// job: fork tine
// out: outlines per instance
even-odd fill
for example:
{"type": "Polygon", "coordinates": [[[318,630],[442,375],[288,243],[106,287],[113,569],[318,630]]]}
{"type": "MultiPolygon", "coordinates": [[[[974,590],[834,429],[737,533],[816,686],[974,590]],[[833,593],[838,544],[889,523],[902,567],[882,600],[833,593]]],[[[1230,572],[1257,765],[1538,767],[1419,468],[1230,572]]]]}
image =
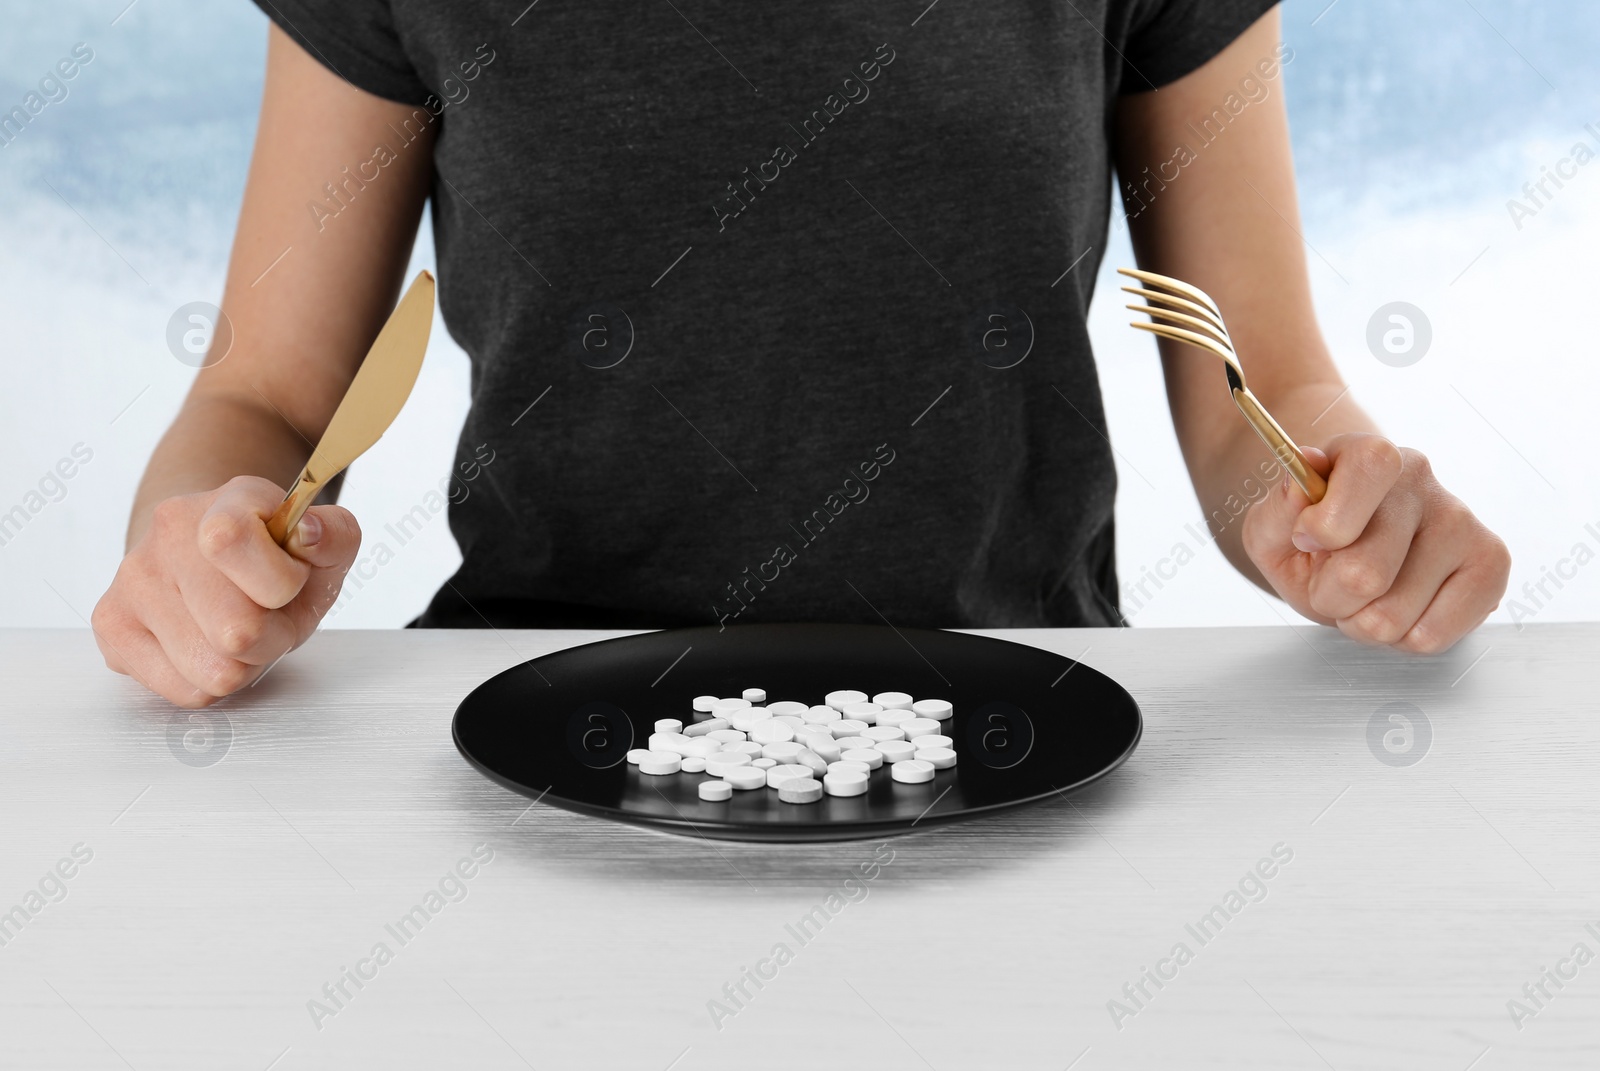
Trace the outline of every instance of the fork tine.
{"type": "Polygon", "coordinates": [[[1131,327],[1181,342],[1206,350],[1222,359],[1240,380],[1242,385],[1243,374],[1236,357],[1232,350],[1221,345],[1211,338],[1186,329],[1155,323],[1131,322],[1131,327]]]}
{"type": "Polygon", "coordinates": [[[1180,280],[1168,276],[1136,269],[1118,268],[1119,273],[1137,279],[1155,287],[1182,295],[1208,308],[1211,312],[1220,317],[1220,311],[1210,297],[1202,290],[1180,280]]]}
{"type": "Polygon", "coordinates": [[[1157,322],[1164,321],[1175,326],[1192,328],[1215,339],[1215,341],[1231,350],[1232,345],[1224,330],[1220,329],[1211,322],[1185,313],[1149,305],[1128,304],[1124,307],[1131,311],[1145,313],[1157,322]]]}
{"type": "Polygon", "coordinates": [[[1122,286],[1121,290],[1126,293],[1143,298],[1149,303],[1171,307],[1206,321],[1223,335],[1228,334],[1219,315],[1212,310],[1182,297],[1137,287],[1122,286]]]}

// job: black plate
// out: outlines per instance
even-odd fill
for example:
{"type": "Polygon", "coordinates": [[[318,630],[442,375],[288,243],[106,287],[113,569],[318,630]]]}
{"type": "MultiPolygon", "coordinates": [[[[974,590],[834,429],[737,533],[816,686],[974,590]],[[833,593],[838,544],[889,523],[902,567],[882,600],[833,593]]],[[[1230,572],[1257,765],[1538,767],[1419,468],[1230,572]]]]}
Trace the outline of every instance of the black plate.
{"type": "Polygon", "coordinates": [[[1029,802],[1088,784],[1121,765],[1141,738],[1142,716],[1132,697],[1110,678],[1071,659],[1021,644],[954,632],[863,625],[775,624],[669,630],[596,642],[533,659],[485,681],[462,701],[453,721],[453,739],[463,755],[490,778],[519,792],[566,809],[690,835],[764,841],[856,839],[947,822],[1029,802]],[[770,790],[736,791],[730,802],[702,802],[696,791],[705,774],[644,775],[624,759],[628,748],[645,747],[657,718],[693,719],[691,700],[698,695],[738,696],[745,687],[764,687],[771,701],[795,700],[818,705],[829,690],[896,691],[952,701],[955,712],[942,731],[953,739],[959,762],[924,785],[895,783],[886,770],[874,771],[864,797],[832,797],[810,805],[785,804],[770,790]]]}

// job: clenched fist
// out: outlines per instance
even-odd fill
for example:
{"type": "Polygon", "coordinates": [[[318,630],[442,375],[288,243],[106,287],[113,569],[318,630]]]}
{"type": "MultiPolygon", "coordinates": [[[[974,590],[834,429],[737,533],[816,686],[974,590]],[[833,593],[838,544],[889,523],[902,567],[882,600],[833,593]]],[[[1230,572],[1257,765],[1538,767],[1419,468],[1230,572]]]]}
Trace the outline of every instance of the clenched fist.
{"type": "Polygon", "coordinates": [[[1314,506],[1290,479],[1249,509],[1242,530],[1243,549],[1278,594],[1298,612],[1317,622],[1334,625],[1356,641],[1430,654],[1445,651],[1494,611],[1506,588],[1511,560],[1505,544],[1435,479],[1425,456],[1373,434],[1348,434],[1331,439],[1326,450],[1306,449],[1307,460],[1329,481],[1325,497],[1314,506]]]}
{"type": "Polygon", "coordinates": [[[280,657],[309,638],[333,603],[360,546],[360,528],[350,511],[331,505],[310,508],[283,549],[275,545],[264,523],[280,505],[285,492],[267,479],[239,476],[214,491],[165,499],[156,506],[148,529],[124,559],[111,586],[95,608],[91,623],[106,663],[182,707],[200,708],[255,681],[280,657]]]}

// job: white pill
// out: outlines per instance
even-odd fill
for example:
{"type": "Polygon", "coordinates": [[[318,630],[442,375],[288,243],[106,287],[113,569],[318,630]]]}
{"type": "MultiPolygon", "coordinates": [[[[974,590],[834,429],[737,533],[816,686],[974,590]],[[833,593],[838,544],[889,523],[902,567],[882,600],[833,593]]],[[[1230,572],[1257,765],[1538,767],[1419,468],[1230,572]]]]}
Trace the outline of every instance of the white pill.
{"type": "Polygon", "coordinates": [[[683,730],[684,735],[691,737],[708,736],[715,732],[728,730],[730,725],[729,720],[718,718],[711,718],[695,723],[683,730]]]}
{"type": "Polygon", "coordinates": [[[807,704],[793,701],[779,701],[766,704],[766,707],[774,717],[786,716],[803,716],[809,708],[807,704]]]}
{"type": "Polygon", "coordinates": [[[907,710],[899,709],[883,711],[878,717],[876,724],[881,727],[899,727],[916,718],[915,714],[907,710]]]}
{"type": "Polygon", "coordinates": [[[934,768],[932,764],[916,759],[912,759],[895,763],[890,767],[892,779],[905,783],[924,783],[932,780],[934,775],[934,768]]]}
{"type": "Polygon", "coordinates": [[[706,734],[707,738],[721,744],[744,742],[748,738],[746,733],[726,727],[720,727],[706,734]]]}
{"type": "Polygon", "coordinates": [[[836,739],[858,735],[869,726],[864,722],[851,719],[843,719],[826,724],[827,729],[836,739]]]}
{"type": "Polygon", "coordinates": [[[763,757],[755,759],[750,763],[751,766],[764,772],[779,765],[778,760],[763,757]]]}
{"type": "Polygon", "coordinates": [[[884,741],[904,739],[907,735],[902,728],[886,726],[872,726],[862,732],[861,736],[875,743],[884,741]]]}
{"type": "Polygon", "coordinates": [[[938,720],[942,720],[950,718],[953,712],[952,704],[948,701],[936,699],[918,700],[912,704],[911,708],[918,716],[938,720]]]}
{"type": "Polygon", "coordinates": [[[826,772],[827,761],[814,751],[807,749],[800,752],[795,758],[795,763],[809,769],[813,774],[819,776],[826,772]]]}
{"type": "Polygon", "coordinates": [[[858,772],[864,775],[870,775],[871,769],[867,764],[861,762],[849,760],[841,760],[828,764],[827,770],[829,774],[849,771],[858,772]]]}
{"type": "Polygon", "coordinates": [[[783,715],[785,716],[775,716],[772,720],[789,726],[792,731],[796,734],[811,728],[801,717],[783,715]]]}
{"type": "Polygon", "coordinates": [[[812,772],[808,767],[790,764],[780,764],[767,769],[767,784],[769,788],[781,788],[784,781],[799,778],[808,779],[812,777],[812,772]]]}
{"type": "Polygon", "coordinates": [[[943,769],[955,766],[957,761],[956,751],[948,748],[931,747],[917,749],[914,761],[923,761],[929,763],[936,769],[943,769]]]}
{"type": "Polygon", "coordinates": [[[742,693],[742,698],[753,704],[762,704],[766,702],[767,694],[764,689],[758,688],[745,688],[742,693]]]}
{"type": "Polygon", "coordinates": [[[773,716],[768,709],[763,707],[748,707],[729,713],[729,719],[731,727],[737,730],[748,732],[753,725],[760,721],[769,719],[773,716]]]}
{"type": "Polygon", "coordinates": [[[822,733],[804,734],[799,738],[799,742],[827,762],[838,761],[842,750],[829,734],[822,733]]]}
{"type": "Polygon", "coordinates": [[[702,695],[694,698],[692,704],[693,710],[697,712],[707,713],[713,711],[716,703],[719,701],[718,697],[709,695],[702,695]]]}
{"type": "Polygon", "coordinates": [[[751,765],[751,757],[743,754],[737,754],[720,753],[706,759],[706,772],[713,776],[725,776],[727,772],[742,767],[751,765]]]}
{"type": "Polygon", "coordinates": [[[856,748],[847,750],[842,753],[842,761],[852,761],[864,763],[871,769],[876,769],[882,766],[884,762],[884,754],[875,748],[856,748]]]}
{"type": "Polygon", "coordinates": [[[646,749],[636,748],[627,751],[625,757],[627,762],[634,765],[638,765],[650,752],[646,749]]]}
{"type": "Polygon", "coordinates": [[[708,758],[697,756],[684,756],[681,761],[681,771],[687,773],[699,773],[707,770],[709,762],[708,758]]]}
{"type": "Polygon", "coordinates": [[[725,780],[708,780],[700,783],[698,787],[698,792],[700,799],[713,802],[727,801],[732,796],[733,786],[725,780]]]}
{"type": "MultiPolygon", "coordinates": [[[[866,735],[856,735],[836,738],[836,744],[843,750],[848,750],[854,748],[870,748],[877,742],[866,735]]],[[[863,733],[867,732],[864,728],[863,733]]]]}
{"type": "Polygon", "coordinates": [[[839,690],[827,693],[824,700],[825,704],[836,709],[842,709],[845,705],[867,701],[866,693],[853,690],[839,690]]]}
{"type": "Polygon", "coordinates": [[[744,790],[752,790],[765,787],[766,779],[765,771],[748,766],[733,768],[721,775],[723,780],[735,789],[744,790]]]}
{"type": "Polygon", "coordinates": [[[749,758],[756,758],[761,757],[763,750],[763,745],[748,741],[723,743],[718,754],[742,754],[749,758]]]}
{"type": "Polygon", "coordinates": [[[953,740],[949,736],[937,734],[928,734],[914,738],[911,742],[917,750],[929,747],[953,748],[953,740]]]}
{"type": "Polygon", "coordinates": [[[819,802],[823,794],[823,784],[817,780],[808,777],[788,779],[779,786],[778,793],[781,802],[793,804],[807,804],[819,802]]]}
{"type": "Polygon", "coordinates": [[[914,740],[918,737],[939,733],[941,726],[938,720],[930,718],[917,718],[903,724],[900,728],[904,731],[906,738],[914,740]]]}
{"type": "Polygon", "coordinates": [[[691,738],[679,733],[656,732],[649,737],[648,744],[649,749],[653,751],[667,751],[680,754],[687,753],[682,750],[687,747],[693,742],[691,738]]]}
{"type": "Polygon", "coordinates": [[[874,746],[882,755],[885,762],[893,763],[908,760],[917,756],[917,750],[911,742],[901,740],[899,741],[883,741],[874,746]]]}
{"type": "Polygon", "coordinates": [[[876,724],[878,716],[884,709],[875,703],[865,702],[857,702],[840,708],[844,717],[862,722],[869,725],[876,724]]]}
{"type": "Polygon", "coordinates": [[[802,717],[805,722],[812,724],[819,724],[823,725],[841,720],[843,716],[839,711],[829,706],[820,705],[811,707],[803,713],[802,717]]]}
{"type": "Polygon", "coordinates": [[[860,796],[867,792],[869,777],[868,772],[853,770],[839,770],[827,772],[822,782],[825,793],[838,797],[860,796]]]}
{"type": "Polygon", "coordinates": [[[655,775],[677,774],[681,768],[681,756],[672,752],[650,750],[639,762],[640,773],[655,775]]]}
{"type": "Polygon", "coordinates": [[[873,696],[870,701],[886,709],[910,709],[913,702],[913,697],[907,693],[899,692],[882,692],[873,696]]]}
{"type": "Polygon", "coordinates": [[[696,757],[705,758],[717,753],[721,747],[720,742],[704,738],[690,738],[689,743],[679,749],[679,753],[686,757],[696,757]]]}
{"type": "Polygon", "coordinates": [[[676,719],[659,719],[654,724],[654,731],[664,733],[682,733],[684,728],[683,721],[676,719]]]}
{"type": "Polygon", "coordinates": [[[750,731],[750,740],[763,745],[793,740],[794,736],[794,730],[786,724],[776,719],[769,718],[754,725],[750,731]]]}
{"type": "Polygon", "coordinates": [[[711,709],[719,715],[726,716],[732,712],[749,708],[754,705],[749,701],[742,698],[723,698],[717,700],[711,709]]]}
{"type": "Polygon", "coordinates": [[[792,763],[799,752],[806,749],[801,744],[791,741],[781,741],[762,746],[762,756],[783,763],[792,763]]]}

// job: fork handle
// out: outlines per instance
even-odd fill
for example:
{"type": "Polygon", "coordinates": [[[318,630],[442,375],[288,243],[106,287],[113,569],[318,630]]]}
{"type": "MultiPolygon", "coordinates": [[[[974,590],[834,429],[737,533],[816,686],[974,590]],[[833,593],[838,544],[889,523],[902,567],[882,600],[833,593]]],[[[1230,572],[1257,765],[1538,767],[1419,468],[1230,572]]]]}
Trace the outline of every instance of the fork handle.
{"type": "Polygon", "coordinates": [[[1263,441],[1284,466],[1312,504],[1319,502],[1325,495],[1327,486],[1325,479],[1311,467],[1297,445],[1249,390],[1241,387],[1233,390],[1236,404],[1263,441]]]}

